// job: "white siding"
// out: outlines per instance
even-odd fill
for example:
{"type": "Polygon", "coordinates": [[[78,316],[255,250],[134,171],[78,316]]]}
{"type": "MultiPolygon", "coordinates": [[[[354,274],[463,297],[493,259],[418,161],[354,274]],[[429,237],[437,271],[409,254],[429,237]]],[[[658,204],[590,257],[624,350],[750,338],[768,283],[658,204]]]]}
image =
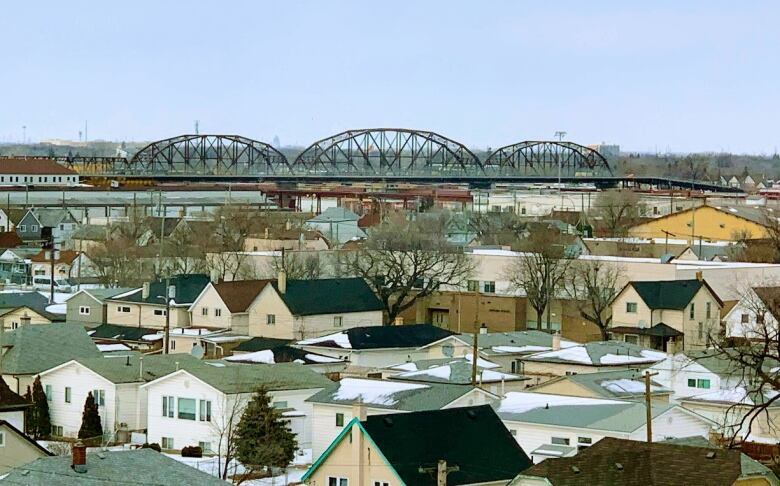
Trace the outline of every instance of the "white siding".
{"type": "MultiPolygon", "coordinates": [[[[698,418],[677,408],[674,408],[654,418],[652,422],[653,426],[653,441],[660,441],[669,438],[677,438],[697,436],[709,437],[711,426],[702,418],[698,418]]],[[[642,441],[646,440],[646,428],[642,427],[631,433],[629,438],[633,440],[642,441]]]]}
{"type": "Polygon", "coordinates": [[[21,431],[25,431],[24,424],[24,411],[12,411],[8,412],[0,412],[0,420],[4,420],[6,421],[16,428],[21,431]]]}

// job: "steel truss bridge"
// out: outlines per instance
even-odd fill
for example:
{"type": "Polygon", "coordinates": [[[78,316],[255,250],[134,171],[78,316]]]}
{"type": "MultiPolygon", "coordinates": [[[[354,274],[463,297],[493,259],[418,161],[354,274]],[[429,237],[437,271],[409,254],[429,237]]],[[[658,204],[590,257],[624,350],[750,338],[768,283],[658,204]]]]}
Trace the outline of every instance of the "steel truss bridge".
{"type": "Polygon", "coordinates": [[[150,143],[131,157],[59,157],[59,162],[87,177],[134,179],[216,181],[343,182],[363,182],[390,181],[420,183],[459,183],[477,185],[500,183],[531,183],[574,182],[610,186],[620,184],[647,185],[652,187],[726,191],[730,189],[708,183],[658,178],[615,177],[607,160],[596,150],[569,141],[525,141],[498,148],[482,159],[463,144],[431,131],[391,128],[346,130],[315,142],[291,159],[270,144],[236,135],[182,135],[150,143]]]}

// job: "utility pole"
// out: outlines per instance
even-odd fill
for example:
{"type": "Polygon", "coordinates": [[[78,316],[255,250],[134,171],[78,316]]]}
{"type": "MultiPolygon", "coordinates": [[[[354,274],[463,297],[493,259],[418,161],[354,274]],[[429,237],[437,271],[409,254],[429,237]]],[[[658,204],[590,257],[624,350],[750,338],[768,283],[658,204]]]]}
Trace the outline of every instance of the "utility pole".
{"type": "MultiPolygon", "coordinates": [[[[558,189],[561,200],[561,208],[563,205],[563,198],[562,193],[561,176],[563,160],[559,157],[558,164],[558,189]]],[[[558,140],[560,143],[567,134],[567,131],[556,131],[554,135],[558,140]]]]}
{"type": "Polygon", "coordinates": [[[646,426],[647,436],[646,440],[648,443],[652,443],[652,409],[651,386],[651,377],[660,374],[657,372],[651,373],[647,370],[644,374],[645,388],[646,419],[646,426]]]}
{"type": "Polygon", "coordinates": [[[435,472],[437,477],[437,486],[447,486],[447,477],[450,472],[459,472],[459,466],[447,466],[446,460],[439,460],[436,467],[419,467],[418,472],[422,474],[430,474],[435,472]]]}
{"type": "Polygon", "coordinates": [[[475,296],[476,308],[475,312],[473,336],[472,359],[471,382],[472,386],[477,386],[477,371],[478,349],[478,341],[480,329],[479,322],[480,295],[479,292],[479,281],[477,284],[477,290],[475,290],[475,296]]]}
{"type": "Polygon", "coordinates": [[[164,354],[169,354],[170,320],[170,301],[172,297],[170,289],[170,277],[166,277],[165,282],[166,282],[164,296],[166,305],[166,309],[164,337],[164,342],[165,346],[164,350],[164,354]]]}

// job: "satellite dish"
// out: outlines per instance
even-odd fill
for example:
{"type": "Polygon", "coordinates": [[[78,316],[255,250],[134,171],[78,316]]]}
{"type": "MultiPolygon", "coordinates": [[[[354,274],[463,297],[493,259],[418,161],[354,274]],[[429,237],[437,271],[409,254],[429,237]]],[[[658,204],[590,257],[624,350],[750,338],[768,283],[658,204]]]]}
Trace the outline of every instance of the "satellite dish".
{"type": "Polygon", "coordinates": [[[190,354],[194,357],[198,359],[202,359],[205,355],[205,351],[203,347],[198,343],[197,343],[195,344],[194,344],[190,352],[190,354]]]}

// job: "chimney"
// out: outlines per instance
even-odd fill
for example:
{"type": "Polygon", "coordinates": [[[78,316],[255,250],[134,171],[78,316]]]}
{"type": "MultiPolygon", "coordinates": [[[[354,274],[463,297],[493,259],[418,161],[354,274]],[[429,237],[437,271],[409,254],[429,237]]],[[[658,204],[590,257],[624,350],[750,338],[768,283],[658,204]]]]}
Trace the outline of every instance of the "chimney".
{"type": "Polygon", "coordinates": [[[396,326],[403,326],[404,324],[404,318],[400,316],[395,316],[395,319],[393,319],[393,325],[396,326]]]}
{"type": "Polygon", "coordinates": [[[80,473],[87,473],[86,458],[86,447],[82,442],[78,442],[72,446],[72,468],[75,472],[80,473]]]}
{"type": "Polygon", "coordinates": [[[269,239],[269,235],[270,235],[269,231],[269,227],[266,226],[264,232],[264,239],[269,239]]]}
{"type": "Polygon", "coordinates": [[[285,227],[287,231],[291,230],[292,226],[292,224],[290,220],[288,219],[286,222],[286,223],[285,227]]]}
{"type": "Polygon", "coordinates": [[[31,318],[25,311],[25,313],[20,319],[20,326],[22,327],[29,326],[31,323],[31,318]]]}
{"type": "Polygon", "coordinates": [[[485,335],[488,333],[488,329],[486,325],[486,324],[483,323],[480,327],[479,330],[479,334],[481,335],[485,335]]]}
{"type": "Polygon", "coordinates": [[[142,299],[145,300],[149,298],[150,294],[150,284],[149,282],[145,282],[143,283],[142,292],[142,299]]]}
{"type": "Polygon", "coordinates": [[[211,283],[215,283],[213,284],[219,283],[219,271],[216,269],[212,269],[210,273],[210,279],[211,283]]]}
{"type": "Polygon", "coordinates": [[[278,272],[278,279],[277,281],[278,289],[281,294],[286,294],[287,278],[286,271],[282,270],[278,272]]]}
{"type": "Polygon", "coordinates": [[[702,271],[697,271],[695,275],[696,275],[696,279],[701,282],[703,279],[703,275],[702,271]]]}
{"type": "Polygon", "coordinates": [[[556,331],[552,336],[552,349],[553,351],[557,351],[561,349],[561,338],[560,333],[556,331]]]}
{"type": "Polygon", "coordinates": [[[367,416],[366,406],[361,400],[357,400],[352,403],[352,414],[354,418],[358,418],[358,420],[362,422],[366,420],[367,416]]]}

